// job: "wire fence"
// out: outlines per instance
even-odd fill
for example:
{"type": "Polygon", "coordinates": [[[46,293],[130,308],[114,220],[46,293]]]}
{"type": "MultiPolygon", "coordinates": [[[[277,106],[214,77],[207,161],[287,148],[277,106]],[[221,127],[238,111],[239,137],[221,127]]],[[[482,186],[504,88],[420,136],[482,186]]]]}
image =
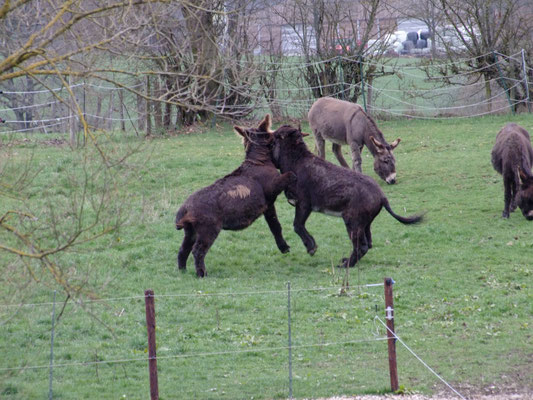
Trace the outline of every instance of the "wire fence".
{"type": "MultiPolygon", "coordinates": [[[[330,96],[347,99],[357,90],[360,94],[357,101],[377,118],[408,118],[439,119],[453,117],[469,117],[489,114],[514,112],[519,108],[528,109],[531,105],[529,97],[532,70],[521,53],[506,55],[494,53],[496,62],[467,72],[447,73],[455,70],[454,66],[474,63],[475,59],[458,60],[452,63],[434,61],[430,63],[425,58],[393,58],[381,63],[361,61],[355,58],[339,56],[330,59],[305,62],[298,58],[282,58],[278,60],[259,59],[239,62],[243,74],[256,74],[259,80],[250,87],[237,87],[228,82],[222,82],[224,93],[235,93],[243,100],[241,104],[226,104],[225,100],[213,104],[212,110],[222,115],[233,112],[258,116],[271,112],[275,117],[305,119],[317,93],[326,93],[330,96]],[[332,83],[309,85],[303,77],[309,68],[319,69],[328,64],[337,71],[338,79],[332,83]],[[357,83],[344,81],[344,69],[379,70],[372,80],[367,79],[357,83]],[[481,78],[484,72],[498,67],[499,74],[488,79],[481,78]],[[267,88],[261,79],[266,76],[270,78],[267,88]],[[505,71],[516,71],[511,76],[505,71]]],[[[156,99],[155,93],[149,92],[150,86],[139,77],[128,77],[115,86],[88,79],[65,86],[58,82],[47,88],[35,89],[41,83],[35,82],[26,90],[0,87],[1,116],[0,134],[10,134],[24,132],[77,132],[81,130],[80,112],[91,127],[98,129],[131,131],[144,134],[148,125],[150,105],[147,98],[156,99]],[[69,97],[71,92],[75,98],[75,103],[69,97]]],[[[179,111],[175,110],[170,119],[174,120],[179,111]]]]}
{"type": "MultiPolygon", "coordinates": [[[[384,314],[382,283],[339,289],[338,286],[238,292],[231,291],[211,293],[198,292],[155,295],[157,327],[157,353],[160,393],[165,397],[172,397],[178,392],[180,398],[210,399],[227,398],[277,398],[325,396],[362,392],[379,392],[386,390],[388,381],[387,329],[379,314],[384,314]]],[[[9,315],[10,321],[0,333],[0,350],[4,356],[0,365],[0,375],[8,391],[25,396],[30,392],[16,381],[23,375],[40,398],[50,382],[50,398],[56,395],[62,398],[83,398],[96,391],[99,398],[136,398],[148,396],[148,354],[144,308],[145,296],[128,296],[80,302],[50,302],[0,305],[1,323],[9,315]],[[54,308],[55,319],[52,323],[49,311],[54,308]]],[[[403,345],[427,368],[457,394],[453,388],[402,341],[403,345]]]]}

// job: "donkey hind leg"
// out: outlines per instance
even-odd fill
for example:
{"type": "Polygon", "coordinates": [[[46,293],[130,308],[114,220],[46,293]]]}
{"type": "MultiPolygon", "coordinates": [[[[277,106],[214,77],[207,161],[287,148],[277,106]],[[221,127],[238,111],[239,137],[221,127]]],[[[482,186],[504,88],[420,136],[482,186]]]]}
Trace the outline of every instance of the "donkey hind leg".
{"type": "Polygon", "coordinates": [[[332,150],[337,159],[342,166],[346,168],[350,168],[343,156],[342,152],[341,147],[339,144],[333,143],[332,146],[332,150]]]}
{"type": "Polygon", "coordinates": [[[353,170],[357,171],[358,172],[362,172],[362,162],[361,153],[363,146],[355,142],[353,142],[349,143],[352,158],[353,166],[353,170]]]}
{"type": "Polygon", "coordinates": [[[186,226],[184,229],[185,235],[177,256],[178,266],[179,270],[185,270],[187,261],[196,239],[196,232],[192,226],[186,226]]]}
{"type": "Polygon", "coordinates": [[[320,158],[325,159],[325,140],[322,136],[320,132],[317,130],[313,130],[314,134],[315,142],[316,149],[320,158]]]}
{"type": "Polygon", "coordinates": [[[305,223],[311,212],[311,206],[306,202],[299,201],[296,205],[295,217],[293,224],[295,232],[299,235],[309,254],[313,256],[316,251],[317,247],[316,243],[314,239],[305,228],[305,223]]]}
{"type": "Polygon", "coordinates": [[[371,224],[368,224],[365,229],[365,235],[368,248],[368,250],[372,248],[372,240],[371,229],[371,224]]]}
{"type": "Polygon", "coordinates": [[[372,246],[372,241],[370,229],[370,223],[365,226],[364,228],[359,224],[354,221],[344,217],[344,220],[347,230],[349,236],[353,246],[353,250],[349,260],[345,258],[342,265],[344,267],[353,267],[368,251],[372,246]]]}
{"type": "Polygon", "coordinates": [[[207,224],[201,227],[198,227],[196,240],[193,246],[192,251],[195,261],[196,273],[198,277],[203,277],[207,275],[204,259],[209,249],[215,240],[219,233],[221,229],[215,222],[211,224],[207,224]]]}
{"type": "Polygon", "coordinates": [[[519,183],[518,178],[515,174],[513,183],[511,185],[511,197],[510,208],[510,212],[514,212],[515,211],[517,207],[516,200],[517,189],[519,188],[520,182],[519,183]]]}
{"type": "Polygon", "coordinates": [[[282,228],[279,222],[274,204],[270,204],[264,214],[265,219],[275,239],[277,246],[281,253],[285,253],[289,252],[290,248],[284,239],[282,235],[282,228]]]}

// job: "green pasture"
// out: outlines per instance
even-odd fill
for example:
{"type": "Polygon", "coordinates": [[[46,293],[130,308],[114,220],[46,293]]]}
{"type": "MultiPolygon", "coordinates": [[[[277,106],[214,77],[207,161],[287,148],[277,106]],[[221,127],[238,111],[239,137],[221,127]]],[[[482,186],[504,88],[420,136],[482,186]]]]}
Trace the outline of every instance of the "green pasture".
{"type": "MultiPolygon", "coordinates": [[[[384,277],[393,277],[396,332],[406,345],[461,394],[533,392],[533,265],[533,224],[516,211],[507,221],[501,218],[504,184],[490,164],[490,153],[496,133],[507,121],[517,122],[533,133],[533,116],[524,114],[469,119],[378,121],[389,142],[398,137],[403,140],[395,152],[397,163],[397,185],[386,185],[372,171],[372,157],[364,150],[363,171],[378,180],[397,214],[426,213],[424,223],[404,227],[383,210],[372,224],[373,247],[355,267],[347,271],[334,267],[352,250],[342,219],[313,213],[306,224],[319,247],[311,258],[292,228],[293,209],[281,194],[275,205],[291,252],[281,255],[263,218],[242,232],[222,231],[206,257],[207,279],[196,279],[192,255],[185,273],[177,271],[176,257],[184,232],[174,230],[174,215],[187,196],[235,169],[243,160],[243,147],[229,124],[192,133],[146,140],[118,133],[113,142],[122,146],[141,144],[147,148],[128,160],[123,173],[136,171],[123,193],[129,223],[119,232],[79,247],[59,258],[71,275],[94,289],[101,301],[68,302],[55,329],[53,387],[54,399],[147,399],[149,395],[144,290],[153,288],[155,296],[160,399],[286,399],[289,395],[287,282],[291,287],[293,397],[298,399],[355,394],[378,394],[390,391],[385,330],[376,317],[385,320],[383,288],[363,286],[383,282],[384,277]]],[[[52,299],[54,287],[28,283],[24,307],[6,306],[12,300],[3,294],[0,309],[0,399],[40,399],[48,396],[52,299]]],[[[48,204],[62,204],[74,188],[64,175],[77,172],[80,151],[44,143],[45,136],[30,136],[15,143],[10,153],[16,166],[31,152],[40,169],[27,202],[36,213],[48,204]]],[[[399,381],[403,392],[452,393],[401,344],[397,343],[399,381]]],[[[9,285],[10,264],[0,262],[3,287],[9,285]]],[[[64,293],[58,292],[57,314],[63,306],[64,293]]],[[[0,204],[1,215],[14,204],[0,204]]]]}

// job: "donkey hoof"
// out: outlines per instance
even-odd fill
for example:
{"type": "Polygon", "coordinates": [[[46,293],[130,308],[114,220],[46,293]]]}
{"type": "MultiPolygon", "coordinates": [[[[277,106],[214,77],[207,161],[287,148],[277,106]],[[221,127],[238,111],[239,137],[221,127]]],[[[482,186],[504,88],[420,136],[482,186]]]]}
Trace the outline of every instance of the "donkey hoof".
{"type": "Polygon", "coordinates": [[[202,278],[207,276],[207,272],[204,270],[198,270],[196,271],[197,277],[202,278]]]}
{"type": "Polygon", "coordinates": [[[507,211],[503,211],[502,213],[502,217],[508,219],[509,217],[509,212],[507,211]]]}
{"type": "Polygon", "coordinates": [[[284,254],[289,252],[291,249],[291,248],[288,244],[284,242],[284,243],[278,245],[278,249],[284,254]]]}

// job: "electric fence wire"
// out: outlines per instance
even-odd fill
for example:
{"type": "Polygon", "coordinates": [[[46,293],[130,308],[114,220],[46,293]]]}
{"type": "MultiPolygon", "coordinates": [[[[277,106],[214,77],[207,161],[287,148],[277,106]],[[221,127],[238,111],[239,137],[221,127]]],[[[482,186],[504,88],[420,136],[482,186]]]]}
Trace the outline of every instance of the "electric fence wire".
{"type": "Polygon", "coordinates": [[[0,112],[3,112],[15,110],[22,110],[31,108],[42,107],[46,107],[51,105],[61,103],[58,101],[52,101],[54,102],[50,102],[38,104],[33,104],[24,106],[16,107],[5,109],[0,109],[0,112]]]}
{"type": "Polygon", "coordinates": [[[27,128],[20,129],[16,130],[6,131],[1,131],[0,134],[4,135],[7,134],[18,133],[23,132],[27,132],[40,129],[46,130],[47,128],[62,125],[65,123],[63,122],[58,122],[58,123],[42,125],[39,125],[27,128]]]}
{"type": "Polygon", "coordinates": [[[488,111],[482,112],[466,115],[453,115],[453,117],[447,116],[424,116],[419,114],[415,114],[415,110],[412,110],[412,114],[408,114],[406,110],[403,112],[397,112],[393,110],[372,106],[372,110],[374,110],[389,114],[394,115],[398,117],[406,117],[415,119],[434,120],[444,120],[452,118],[464,119],[469,118],[488,115],[494,114],[494,113],[512,108],[520,104],[525,102],[525,100],[520,100],[492,110],[488,111]]]}
{"type": "MultiPolygon", "coordinates": [[[[416,108],[428,111],[443,111],[441,110],[447,111],[452,110],[465,109],[471,107],[476,107],[488,104],[492,102],[496,99],[501,97],[507,93],[501,92],[489,98],[476,103],[473,103],[462,106],[440,107],[434,107],[419,105],[412,103],[407,102],[400,99],[396,97],[391,96],[383,92],[383,96],[392,99],[396,102],[412,107],[412,109],[416,108]]],[[[511,90],[516,87],[520,85],[520,81],[514,85],[507,90],[511,90]]],[[[381,92],[381,89],[372,87],[371,85],[368,86],[371,87],[376,91],[381,92]]],[[[408,112],[409,110],[408,108],[403,110],[397,110],[395,111],[408,112]]]]}
{"type": "MultiPolygon", "coordinates": [[[[241,354],[261,352],[276,352],[289,349],[289,346],[279,346],[277,347],[271,347],[236,350],[232,350],[213,352],[194,353],[174,355],[159,355],[154,358],[160,360],[179,359],[197,357],[204,357],[226,355],[241,354]]],[[[96,361],[77,361],[69,363],[54,364],[54,368],[60,368],[80,366],[89,366],[99,364],[113,364],[135,362],[146,362],[150,360],[150,357],[144,357],[140,358],[130,358],[96,361]]],[[[387,336],[370,338],[337,342],[316,343],[297,345],[291,345],[291,349],[298,349],[322,347],[326,347],[374,342],[388,340],[387,336]]],[[[38,365],[36,366],[12,367],[0,368],[0,372],[15,371],[30,369],[38,369],[49,368],[49,365],[38,365]]]]}

